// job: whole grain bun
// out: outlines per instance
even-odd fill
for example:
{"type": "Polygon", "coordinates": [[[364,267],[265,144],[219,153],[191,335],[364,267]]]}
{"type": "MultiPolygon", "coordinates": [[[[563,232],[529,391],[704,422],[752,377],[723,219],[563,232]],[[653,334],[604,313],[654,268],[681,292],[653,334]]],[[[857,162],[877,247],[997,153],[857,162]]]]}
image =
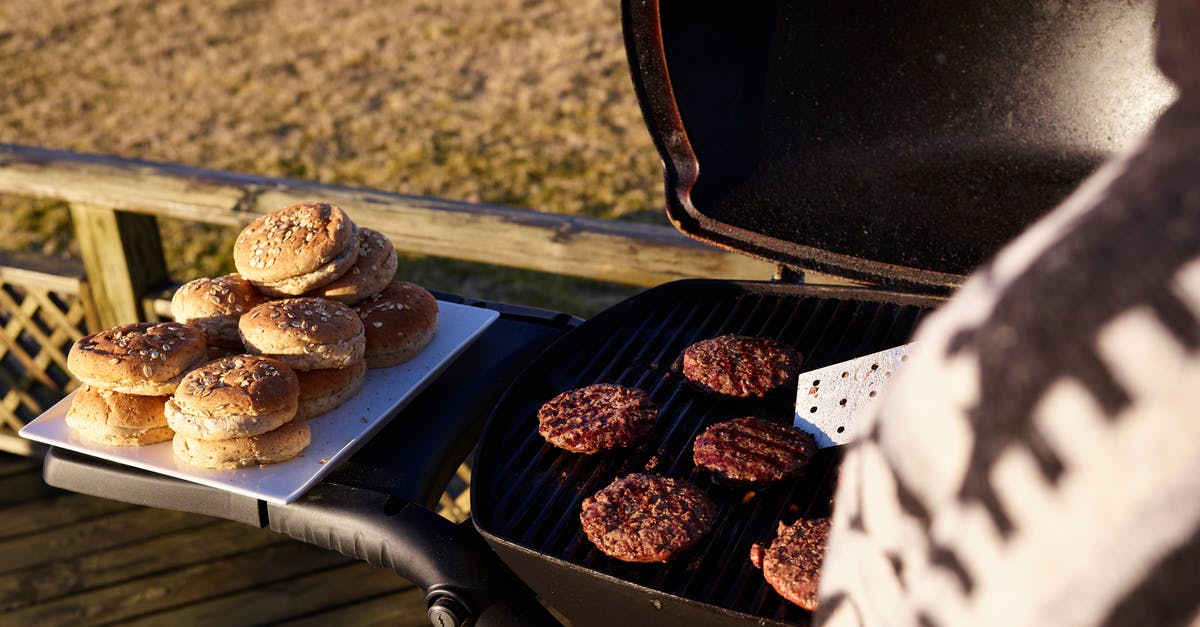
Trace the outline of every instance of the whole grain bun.
{"type": "Polygon", "coordinates": [[[360,391],[365,380],[366,364],[362,359],[351,365],[340,369],[302,370],[296,371],[300,386],[299,403],[295,419],[300,420],[312,418],[328,412],[342,405],[360,391]]]}
{"type": "Polygon", "coordinates": [[[240,316],[254,307],[267,301],[266,297],[245,278],[236,273],[214,278],[199,278],[184,284],[174,294],[171,301],[171,313],[175,321],[194,326],[204,335],[207,342],[213,346],[241,349],[242,345],[237,326],[240,316]]]}
{"type": "Polygon", "coordinates": [[[186,372],[203,361],[207,354],[207,345],[202,334],[198,330],[178,322],[149,323],[143,322],[119,326],[83,337],[74,343],[69,350],[67,364],[69,371],[84,384],[126,393],[157,396],[171,394],[186,372]]]}
{"type": "Polygon", "coordinates": [[[366,228],[359,228],[358,259],[345,274],[332,282],[307,293],[306,295],[322,297],[352,305],[377,294],[394,278],[398,265],[398,258],[392,242],[380,232],[366,228]]]}
{"type": "Polygon", "coordinates": [[[354,309],[362,320],[366,335],[366,360],[368,368],[379,368],[397,365],[410,360],[429,344],[438,329],[438,305],[434,296],[426,289],[416,284],[402,281],[392,281],[377,296],[356,305],[354,309]]]}
{"type": "Polygon", "coordinates": [[[282,462],[298,456],[311,443],[311,429],[306,421],[292,421],[278,428],[259,435],[218,440],[206,440],[191,437],[177,432],[172,440],[172,447],[176,457],[191,465],[216,469],[234,469],[250,466],[282,462]]]}
{"type": "Polygon", "coordinates": [[[296,374],[282,362],[264,356],[239,355],[210,362],[187,374],[165,406],[165,416],[172,429],[190,438],[213,440],[257,435],[276,428],[292,420],[298,404],[299,386],[296,374]]]}
{"type": "Polygon", "coordinates": [[[342,275],[355,263],[358,253],[358,228],[340,207],[326,203],[302,203],[273,211],[254,220],[240,232],[234,246],[234,262],[239,273],[255,285],[266,295],[276,297],[301,294],[331,282],[342,275]]]}
{"type": "Polygon", "coordinates": [[[66,424],[85,440],[107,445],[122,446],[145,445],[169,440],[173,435],[164,414],[164,404],[169,397],[126,394],[84,385],[74,395],[66,416],[66,424]]]}
{"type": "Polygon", "coordinates": [[[301,297],[267,302],[255,308],[240,318],[239,331],[247,352],[273,357],[282,361],[295,370],[310,370],[346,367],[362,359],[365,343],[363,324],[354,311],[342,303],[314,297],[301,297]]]}

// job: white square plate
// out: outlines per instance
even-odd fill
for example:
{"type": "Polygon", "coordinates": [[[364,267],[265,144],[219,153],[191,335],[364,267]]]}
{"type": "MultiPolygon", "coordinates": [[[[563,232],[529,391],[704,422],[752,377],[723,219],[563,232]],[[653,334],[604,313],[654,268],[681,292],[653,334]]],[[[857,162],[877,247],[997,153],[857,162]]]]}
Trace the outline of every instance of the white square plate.
{"type": "Polygon", "coordinates": [[[283,463],[232,470],[213,470],[196,467],[175,459],[170,441],[146,446],[109,446],[90,442],[79,437],[66,424],[65,419],[74,391],[19,431],[22,437],[116,462],[279,504],[291,503],[355,452],[444,370],[500,315],[496,311],[439,301],[439,328],[430,344],[409,362],[393,367],[367,370],[362,390],[336,410],[309,420],[313,441],[299,456],[283,463]]]}

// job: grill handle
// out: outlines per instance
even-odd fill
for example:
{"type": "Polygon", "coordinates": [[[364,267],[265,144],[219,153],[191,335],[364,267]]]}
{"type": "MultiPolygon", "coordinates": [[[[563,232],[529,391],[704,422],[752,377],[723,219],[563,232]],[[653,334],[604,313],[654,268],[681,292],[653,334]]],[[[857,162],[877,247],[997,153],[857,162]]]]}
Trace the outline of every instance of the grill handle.
{"type": "Polygon", "coordinates": [[[425,591],[431,623],[439,627],[463,627],[474,624],[482,627],[561,626],[537,601],[532,591],[521,582],[491,550],[469,521],[457,525],[420,506],[393,503],[388,495],[366,489],[318,484],[298,501],[287,505],[267,504],[268,528],[293,538],[386,568],[411,581],[425,591]]]}

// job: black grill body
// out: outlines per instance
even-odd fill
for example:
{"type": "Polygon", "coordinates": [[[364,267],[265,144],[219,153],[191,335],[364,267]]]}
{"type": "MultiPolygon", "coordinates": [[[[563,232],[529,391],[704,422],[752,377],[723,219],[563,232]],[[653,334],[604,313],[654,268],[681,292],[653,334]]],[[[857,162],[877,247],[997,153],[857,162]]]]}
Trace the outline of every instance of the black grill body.
{"type": "Polygon", "coordinates": [[[731,619],[789,623],[806,623],[809,614],[779,597],[748,562],[750,545],[772,538],[778,523],[830,515],[839,449],[822,451],[803,478],[758,490],[720,485],[692,465],[691,442],[708,424],[753,414],[791,421],[795,387],[762,400],[722,399],[701,393],[683,379],[674,365],[685,347],[696,341],[729,333],[774,337],[801,350],[806,370],[905,343],[922,316],[942,301],[937,298],[880,290],[766,283],[693,280],[672,283],[644,292],[588,320],[547,349],[511,385],[490,418],[481,437],[472,483],[472,512],[477,528],[517,574],[574,624],[644,624],[658,616],[682,623],[727,624],[731,619]],[[685,479],[704,489],[721,509],[713,532],[687,555],[666,564],[632,564],[609,558],[594,548],[582,532],[578,517],[582,501],[618,477],[633,472],[648,472],[685,479]],[[546,443],[537,433],[536,414],[540,405],[562,391],[604,381],[645,389],[660,409],[659,423],[644,445],[589,455],[566,452],[546,443]]]}

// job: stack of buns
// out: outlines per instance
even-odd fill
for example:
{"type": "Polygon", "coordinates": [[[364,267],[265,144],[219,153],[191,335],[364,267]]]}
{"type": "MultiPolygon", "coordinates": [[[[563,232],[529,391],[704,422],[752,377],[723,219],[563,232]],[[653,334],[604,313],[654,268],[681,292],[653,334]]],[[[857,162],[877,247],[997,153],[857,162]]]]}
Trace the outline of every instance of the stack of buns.
{"type": "Polygon", "coordinates": [[[300,387],[296,374],[285,364],[272,358],[252,355],[238,355],[211,361],[189,372],[165,405],[166,418],[174,432],[173,449],[177,457],[188,463],[208,468],[229,469],[285,461],[298,455],[311,442],[311,432],[307,422],[295,420],[300,387]]]}
{"type": "Polygon", "coordinates": [[[328,284],[347,273],[357,260],[359,228],[341,208],[327,203],[302,203],[269,213],[253,221],[239,233],[234,245],[234,262],[239,273],[259,288],[262,293],[271,297],[295,296],[328,284]]]}
{"type": "Polygon", "coordinates": [[[164,414],[166,397],[173,393],[187,372],[207,360],[207,345],[201,333],[193,327],[176,322],[152,323],[144,322],[120,326],[86,336],[75,342],[68,352],[67,367],[83,385],[73,399],[66,416],[66,422],[82,439],[101,444],[119,446],[152,444],[170,439],[173,435],[164,414]]]}
{"type": "Polygon", "coordinates": [[[312,439],[306,420],[330,411],[353,397],[362,388],[366,369],[393,366],[411,360],[431,341],[438,327],[436,299],[420,285],[394,280],[398,262],[395,248],[383,233],[360,227],[337,205],[315,202],[289,206],[263,215],[245,227],[234,242],[233,259],[238,273],[190,281],[177,290],[170,303],[174,321],[151,333],[149,323],[120,327],[84,338],[72,347],[68,368],[85,384],[74,400],[67,421],[83,437],[106,444],[147,444],[172,439],[176,456],[187,463],[212,468],[231,468],[282,461],[298,455],[312,439]],[[189,337],[151,345],[142,336],[160,337],[166,330],[189,337]],[[126,394],[149,395],[152,400],[124,398],[126,394]],[[122,342],[119,355],[106,342],[122,342]],[[162,366],[170,354],[171,369],[162,366]]]}
{"type": "Polygon", "coordinates": [[[296,371],[301,378],[301,418],[311,418],[339,406],[359,391],[365,378],[366,364],[364,359],[365,339],[363,323],[350,307],[339,302],[316,297],[299,297],[266,302],[240,318],[239,330],[247,352],[278,359],[296,371]]]}

